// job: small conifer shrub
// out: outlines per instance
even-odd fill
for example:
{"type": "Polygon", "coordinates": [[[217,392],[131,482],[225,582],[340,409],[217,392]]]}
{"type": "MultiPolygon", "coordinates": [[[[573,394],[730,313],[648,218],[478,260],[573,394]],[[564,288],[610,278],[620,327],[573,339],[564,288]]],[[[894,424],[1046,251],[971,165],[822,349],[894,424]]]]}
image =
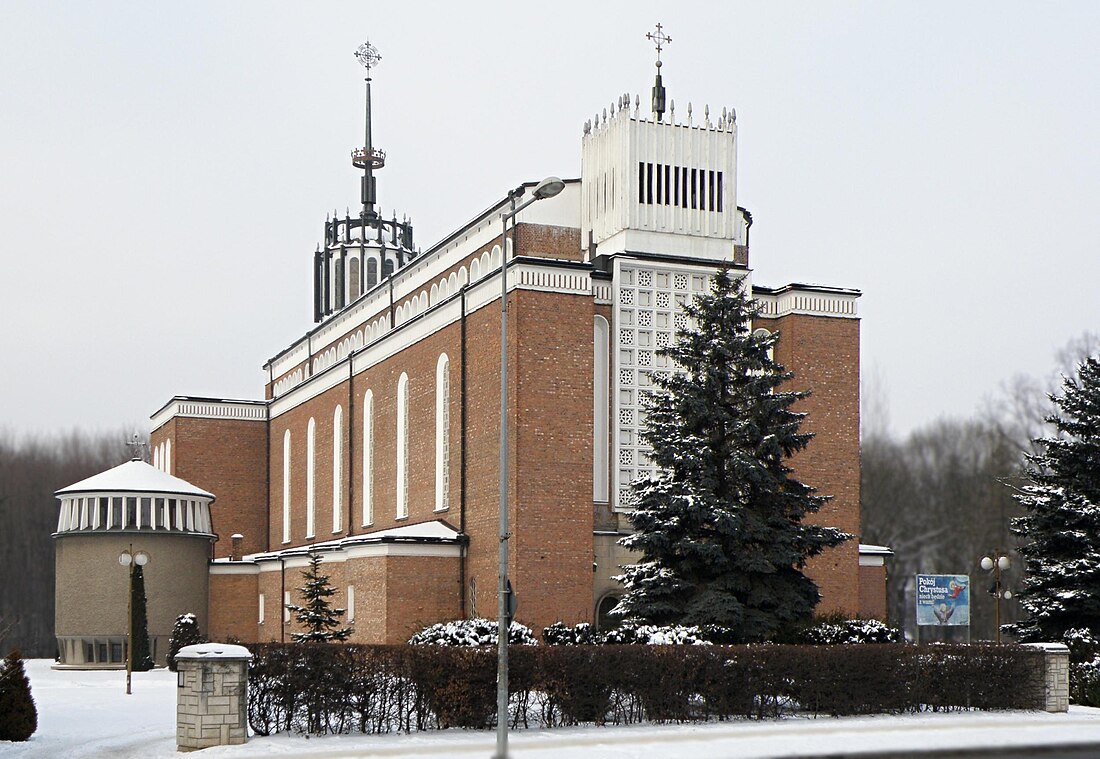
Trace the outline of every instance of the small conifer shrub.
{"type": "Polygon", "coordinates": [[[27,741],[37,728],[37,711],[31,692],[30,684],[25,672],[23,661],[18,651],[13,651],[0,666],[0,741],[27,741]]]}
{"type": "Polygon", "coordinates": [[[334,607],[329,599],[338,592],[330,585],[329,576],[321,571],[321,554],[311,553],[309,566],[302,573],[305,584],[297,590],[304,601],[303,605],[287,604],[286,608],[293,614],[297,622],[306,628],[306,632],[296,632],[291,635],[293,642],[322,642],[345,641],[352,635],[352,627],[340,627],[340,620],[346,609],[334,607]]]}
{"type": "Polygon", "coordinates": [[[206,638],[201,633],[195,614],[190,612],[178,616],[174,624],[170,638],[167,659],[168,666],[171,671],[177,671],[177,665],[174,658],[182,648],[191,645],[206,642],[206,638]]]}

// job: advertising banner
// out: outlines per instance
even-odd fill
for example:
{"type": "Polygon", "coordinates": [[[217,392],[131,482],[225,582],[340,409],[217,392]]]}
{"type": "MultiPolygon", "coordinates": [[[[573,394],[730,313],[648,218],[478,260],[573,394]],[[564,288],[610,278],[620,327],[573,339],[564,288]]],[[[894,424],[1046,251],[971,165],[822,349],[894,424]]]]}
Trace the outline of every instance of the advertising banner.
{"type": "Polygon", "coordinates": [[[925,626],[969,626],[970,584],[969,575],[935,575],[917,574],[916,612],[917,624],[925,626]]]}

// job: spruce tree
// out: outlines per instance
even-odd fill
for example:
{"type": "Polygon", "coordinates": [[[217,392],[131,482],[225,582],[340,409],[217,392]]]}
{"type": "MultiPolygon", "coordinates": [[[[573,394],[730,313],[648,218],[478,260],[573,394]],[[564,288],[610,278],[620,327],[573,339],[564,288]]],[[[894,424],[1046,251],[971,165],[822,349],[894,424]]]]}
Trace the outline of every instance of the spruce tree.
{"type": "Polygon", "coordinates": [[[23,661],[18,651],[12,651],[0,666],[0,741],[27,741],[37,728],[37,710],[31,693],[30,684],[24,669],[23,661]]]}
{"type": "Polygon", "coordinates": [[[349,627],[340,627],[340,619],[346,611],[341,608],[334,608],[329,600],[337,591],[329,584],[329,577],[321,572],[321,555],[314,553],[310,555],[310,566],[302,573],[306,584],[298,589],[305,605],[286,604],[286,608],[294,614],[297,622],[306,628],[307,632],[295,632],[290,635],[295,642],[323,642],[348,640],[353,630],[349,627]]]}
{"type": "Polygon", "coordinates": [[[170,638],[167,659],[168,668],[172,671],[177,671],[177,665],[175,659],[176,654],[183,648],[190,645],[206,642],[201,633],[196,617],[194,613],[185,613],[176,618],[170,638]]]}
{"type": "Polygon", "coordinates": [[[150,654],[147,613],[143,569],[141,565],[133,564],[131,570],[133,574],[131,601],[131,619],[132,671],[148,671],[155,666],[150,654]]]}
{"type": "Polygon", "coordinates": [[[1046,420],[1055,428],[1055,435],[1037,440],[1040,452],[1026,457],[1028,482],[1016,496],[1028,513],[1012,521],[1013,531],[1027,541],[1019,550],[1025,559],[1026,578],[1017,596],[1027,618],[1009,627],[1022,641],[1061,641],[1069,630],[1086,630],[1100,636],[1100,359],[1087,357],[1078,367],[1077,376],[1064,378],[1062,397],[1050,396],[1057,410],[1046,420]]]}
{"type": "Polygon", "coordinates": [[[623,567],[624,595],[614,613],[629,619],[661,625],[718,625],[728,629],[727,637],[737,641],[770,640],[782,626],[809,617],[820,597],[817,587],[802,571],[807,559],[852,537],[833,528],[803,523],[804,516],[816,512],[827,499],[794,477],[788,459],[807,445],[812,435],[798,431],[804,416],[791,407],[809,394],[781,389],[793,375],[771,358],[779,334],[753,334],[752,320],[760,307],[746,295],[744,281],[723,267],[712,280],[709,292],[683,308],[695,325],[678,331],[675,344],[658,352],[671,358],[679,371],[650,374],[655,390],[644,400],[648,417],[643,435],[659,474],[633,483],[634,508],[629,517],[636,532],[620,542],[641,554],[639,563],[623,567]]]}

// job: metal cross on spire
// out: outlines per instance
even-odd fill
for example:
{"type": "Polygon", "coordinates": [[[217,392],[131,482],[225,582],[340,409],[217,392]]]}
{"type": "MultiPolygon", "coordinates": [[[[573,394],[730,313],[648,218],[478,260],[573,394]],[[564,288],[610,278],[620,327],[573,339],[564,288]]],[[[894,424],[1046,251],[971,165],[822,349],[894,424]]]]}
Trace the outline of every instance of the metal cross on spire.
{"type": "Polygon", "coordinates": [[[673,40],[664,33],[662,26],[659,22],[656,26],[656,32],[647,33],[645,37],[655,43],[657,55],[656,66],[657,72],[654,86],[652,92],[652,108],[658,122],[662,121],[665,108],[665,89],[662,82],[661,70],[662,64],[660,57],[664,46],[673,40]]]}
{"type": "Polygon", "coordinates": [[[661,23],[656,23],[656,32],[651,32],[646,34],[646,38],[654,42],[656,48],[657,56],[656,66],[659,70],[662,64],[660,58],[663,47],[672,41],[672,38],[665,34],[661,23]]]}
{"type": "Polygon", "coordinates": [[[379,64],[382,58],[377,49],[367,41],[358,47],[354,54],[360,64],[366,68],[368,72],[368,78],[372,68],[379,64]]]}

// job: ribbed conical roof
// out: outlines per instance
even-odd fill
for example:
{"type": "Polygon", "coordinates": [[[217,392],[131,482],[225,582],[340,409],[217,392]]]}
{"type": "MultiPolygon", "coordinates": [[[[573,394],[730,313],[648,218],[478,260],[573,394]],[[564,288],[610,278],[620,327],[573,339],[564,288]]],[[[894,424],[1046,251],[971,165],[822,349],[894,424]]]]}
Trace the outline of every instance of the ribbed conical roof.
{"type": "Polygon", "coordinates": [[[166,473],[140,460],[135,459],[56,491],[55,496],[84,492],[131,492],[193,496],[214,499],[214,495],[197,487],[186,481],[166,473]]]}

